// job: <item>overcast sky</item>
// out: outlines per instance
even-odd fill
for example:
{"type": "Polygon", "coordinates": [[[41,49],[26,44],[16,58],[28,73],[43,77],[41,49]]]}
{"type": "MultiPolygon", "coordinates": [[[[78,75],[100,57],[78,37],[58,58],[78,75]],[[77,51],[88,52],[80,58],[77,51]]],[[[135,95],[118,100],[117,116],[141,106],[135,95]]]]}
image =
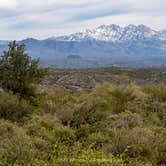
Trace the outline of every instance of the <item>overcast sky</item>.
{"type": "Polygon", "coordinates": [[[105,24],[118,24],[124,26],[130,24],[144,24],[152,28],[157,30],[166,29],[166,0],[0,0],[0,40],[17,39],[21,39],[29,37],[32,37],[40,39],[47,38],[51,36],[57,36],[61,35],[68,34],[79,31],[83,31],[86,29],[91,29],[100,25],[105,24]]]}

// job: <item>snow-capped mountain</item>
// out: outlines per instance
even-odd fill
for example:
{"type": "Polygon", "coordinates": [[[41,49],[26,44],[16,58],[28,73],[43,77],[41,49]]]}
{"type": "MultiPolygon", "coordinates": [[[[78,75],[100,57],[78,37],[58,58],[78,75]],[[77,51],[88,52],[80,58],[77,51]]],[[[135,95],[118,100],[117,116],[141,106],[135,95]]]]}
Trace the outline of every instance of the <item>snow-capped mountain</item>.
{"type": "Polygon", "coordinates": [[[89,30],[89,29],[84,32],[75,33],[68,36],[61,36],[56,38],[52,38],[52,40],[63,41],[94,41],[94,40],[98,41],[117,42],[122,42],[131,41],[136,40],[134,41],[141,40],[166,40],[166,30],[158,31],[152,29],[144,25],[139,25],[137,26],[132,24],[125,27],[121,27],[117,25],[113,24],[109,25],[103,25],[91,30],[89,30]]]}
{"type": "MultiPolygon", "coordinates": [[[[116,66],[139,67],[166,66],[166,30],[159,31],[153,30],[147,26],[141,25],[129,25],[125,27],[121,27],[117,25],[114,24],[110,25],[103,25],[91,30],[86,30],[85,32],[81,32],[73,34],[66,36],[54,37],[43,40],[39,40],[32,38],[28,38],[24,40],[16,42],[25,44],[28,54],[34,58],[39,58],[43,65],[48,66],[60,68],[82,68],[101,67],[116,66]],[[72,58],[74,57],[80,57],[78,58],[72,58]]],[[[8,41],[4,41],[0,40],[0,57],[3,53],[3,51],[8,49],[8,41]]]]}

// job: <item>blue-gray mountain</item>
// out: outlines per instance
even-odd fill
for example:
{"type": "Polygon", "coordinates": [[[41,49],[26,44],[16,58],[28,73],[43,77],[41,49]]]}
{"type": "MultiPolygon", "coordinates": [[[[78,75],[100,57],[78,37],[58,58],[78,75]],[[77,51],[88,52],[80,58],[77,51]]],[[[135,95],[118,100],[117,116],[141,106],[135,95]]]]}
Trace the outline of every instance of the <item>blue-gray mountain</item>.
{"type": "MultiPolygon", "coordinates": [[[[166,30],[158,31],[153,30],[150,28],[143,25],[130,25],[126,27],[121,27],[117,25],[112,24],[107,26],[103,25],[99,27],[92,30],[87,30],[83,32],[72,34],[68,36],[53,37],[43,40],[38,40],[30,38],[17,42],[25,44],[28,52],[34,58],[38,57],[41,59],[42,65],[50,66],[60,68],[85,68],[96,67],[119,66],[141,67],[158,66],[166,66],[166,30]]],[[[0,52],[2,53],[7,47],[8,41],[0,41],[0,52]]]]}

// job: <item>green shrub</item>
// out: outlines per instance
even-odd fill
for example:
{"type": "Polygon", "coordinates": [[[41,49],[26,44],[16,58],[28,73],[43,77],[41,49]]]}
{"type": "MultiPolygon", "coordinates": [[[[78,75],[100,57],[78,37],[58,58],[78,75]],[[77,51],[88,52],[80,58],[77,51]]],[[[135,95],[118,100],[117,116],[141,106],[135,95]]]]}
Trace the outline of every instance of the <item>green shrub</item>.
{"type": "Polygon", "coordinates": [[[136,127],[132,129],[128,129],[122,128],[120,129],[116,128],[108,130],[109,133],[110,131],[110,141],[106,146],[106,151],[112,152],[114,154],[122,154],[128,146],[136,145],[141,144],[141,145],[145,145],[150,148],[152,152],[155,153],[155,142],[156,138],[155,133],[151,130],[147,128],[137,127],[136,127]]]}
{"type": "Polygon", "coordinates": [[[127,108],[127,106],[128,102],[129,102],[135,99],[135,96],[132,89],[128,87],[115,87],[110,93],[112,100],[111,99],[112,108],[113,112],[118,113],[124,112],[127,108]]]}
{"type": "Polygon", "coordinates": [[[28,136],[30,136],[32,141],[33,141],[34,148],[36,149],[35,157],[39,160],[39,159],[44,160],[48,159],[52,150],[52,143],[53,145],[56,141],[54,138],[52,130],[53,130],[54,126],[58,124],[58,121],[56,117],[48,114],[43,114],[45,115],[37,115],[35,116],[33,115],[32,119],[26,122],[23,126],[28,136]]]}
{"type": "Polygon", "coordinates": [[[63,125],[67,126],[71,126],[72,124],[73,117],[74,111],[74,107],[73,109],[67,108],[63,108],[65,109],[59,110],[57,111],[56,114],[59,119],[63,125]]]}
{"type": "Polygon", "coordinates": [[[155,153],[155,156],[157,160],[157,164],[160,165],[165,165],[166,163],[166,131],[164,127],[154,127],[154,126],[150,129],[154,132],[155,136],[155,141],[152,143],[154,144],[153,149],[155,153]]]}
{"type": "Polygon", "coordinates": [[[28,102],[24,100],[20,100],[19,96],[15,95],[14,95],[11,93],[0,92],[0,118],[7,119],[14,121],[20,120],[20,119],[28,114],[32,113],[32,107],[28,102]]]}
{"type": "Polygon", "coordinates": [[[125,111],[127,112],[123,112],[119,114],[112,115],[108,118],[110,119],[108,120],[110,125],[109,126],[113,128],[122,128],[131,129],[137,126],[142,126],[143,124],[143,120],[139,114],[128,112],[130,111],[125,111]]]}
{"type": "Polygon", "coordinates": [[[58,142],[63,144],[72,143],[75,139],[75,134],[74,130],[68,127],[61,125],[59,121],[55,115],[54,116],[50,114],[43,114],[45,115],[36,116],[32,117],[34,118],[26,124],[24,125],[24,129],[25,127],[27,133],[29,136],[39,138],[47,142],[51,145],[51,144],[55,144],[53,143],[58,142]]]}
{"type": "Polygon", "coordinates": [[[106,145],[109,141],[110,143],[110,137],[109,133],[106,133],[99,132],[95,133],[92,133],[88,135],[87,139],[86,139],[84,144],[91,145],[91,147],[93,147],[95,149],[101,150],[105,144],[106,145]]]}
{"type": "Polygon", "coordinates": [[[71,107],[72,108],[73,108],[75,103],[76,103],[76,99],[75,99],[74,95],[73,95],[69,92],[59,88],[60,89],[56,88],[58,89],[52,89],[47,91],[45,95],[41,98],[40,107],[43,112],[48,113],[52,113],[52,114],[56,113],[56,112],[61,110],[67,108],[67,109],[71,107]]]}
{"type": "Polygon", "coordinates": [[[160,120],[161,121],[163,126],[166,126],[166,111],[165,113],[166,107],[166,102],[152,101],[150,100],[152,99],[148,99],[146,102],[146,105],[145,110],[147,111],[147,115],[151,114],[151,113],[156,115],[160,120]]]}
{"type": "Polygon", "coordinates": [[[148,96],[152,99],[150,100],[162,102],[166,101],[166,85],[162,84],[155,85],[153,84],[151,85],[146,85],[143,89],[143,91],[147,94],[151,96],[148,96]]]}
{"type": "Polygon", "coordinates": [[[8,121],[0,120],[0,158],[5,158],[8,163],[13,164],[16,162],[20,164],[20,165],[24,165],[27,163],[32,161],[33,160],[35,151],[34,152],[32,141],[30,137],[26,135],[25,131],[21,128],[8,121]]]}
{"type": "Polygon", "coordinates": [[[166,161],[166,144],[165,119],[166,102],[161,91],[154,93],[152,89],[147,91],[133,84],[126,86],[115,86],[106,84],[96,86],[92,92],[84,92],[73,94],[67,91],[61,89],[57,89],[52,91],[48,90],[45,94],[41,96],[41,100],[39,104],[35,101],[37,111],[25,118],[22,117],[27,115],[30,105],[24,100],[19,101],[19,96],[8,93],[1,92],[0,96],[2,100],[0,100],[0,111],[2,110],[1,118],[13,120],[19,120],[18,124],[23,126],[18,127],[15,122],[8,122],[4,120],[0,120],[0,148],[0,165],[9,165],[14,163],[16,165],[43,165],[64,165],[79,166],[83,165],[96,166],[103,165],[120,166],[165,165],[166,161]],[[19,116],[16,114],[21,106],[26,113],[19,116]]]}
{"type": "Polygon", "coordinates": [[[74,143],[76,139],[75,135],[75,131],[72,129],[68,127],[59,125],[60,126],[55,126],[53,130],[54,139],[58,142],[66,145],[69,145],[74,143]]]}
{"type": "Polygon", "coordinates": [[[72,124],[72,126],[79,128],[82,125],[87,124],[91,124],[91,125],[101,121],[105,119],[106,117],[105,113],[103,112],[105,111],[100,110],[101,105],[99,104],[101,103],[93,102],[87,102],[83,103],[77,110],[76,109],[73,115],[72,124]]]}
{"type": "Polygon", "coordinates": [[[42,139],[47,141],[48,142],[50,141],[51,142],[53,138],[53,134],[52,131],[56,125],[59,125],[59,121],[56,116],[53,116],[49,114],[44,114],[42,115],[37,115],[35,116],[33,115],[32,119],[28,121],[24,124],[24,129],[25,127],[26,132],[29,136],[34,137],[42,138],[42,139]]]}
{"type": "MultiPolygon", "coordinates": [[[[54,152],[52,154],[51,159],[48,163],[50,164],[48,165],[56,165],[61,166],[65,165],[74,166],[86,166],[84,165],[91,166],[127,166],[127,165],[123,160],[122,158],[113,156],[112,154],[106,154],[100,151],[95,150],[90,147],[86,148],[86,149],[79,144],[78,144],[73,147],[75,148],[69,148],[65,146],[55,146],[54,152]]],[[[130,163],[129,161],[128,166],[134,166],[131,161],[130,163]]]]}
{"type": "Polygon", "coordinates": [[[126,159],[129,160],[127,159],[131,160],[135,160],[139,161],[143,163],[151,163],[151,164],[156,162],[155,159],[153,151],[146,145],[142,144],[133,144],[135,145],[131,145],[127,146],[127,147],[123,153],[123,157],[126,161],[126,159]]]}

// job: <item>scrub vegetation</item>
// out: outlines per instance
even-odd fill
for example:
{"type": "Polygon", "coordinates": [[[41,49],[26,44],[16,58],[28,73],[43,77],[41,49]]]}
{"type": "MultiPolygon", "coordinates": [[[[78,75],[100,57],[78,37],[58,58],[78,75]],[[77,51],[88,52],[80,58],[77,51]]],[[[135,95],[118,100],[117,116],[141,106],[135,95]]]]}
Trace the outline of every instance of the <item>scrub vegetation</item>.
{"type": "MultiPolygon", "coordinates": [[[[61,166],[65,165],[74,166],[139,166],[147,165],[146,166],[166,165],[166,85],[163,83],[155,82],[146,80],[146,84],[138,84],[126,75],[116,82],[106,81],[95,83],[89,88],[74,89],[62,85],[50,86],[50,81],[47,85],[49,78],[48,74],[50,70],[52,78],[56,72],[51,70],[39,68],[38,61],[31,61],[24,53],[23,46],[19,46],[15,43],[10,45],[17,54],[5,53],[0,60],[0,81],[1,85],[0,98],[0,165],[4,166],[8,165],[21,166],[19,165],[40,166],[61,166]],[[20,68],[15,68],[15,62],[19,59],[17,63],[20,68]],[[21,65],[26,58],[27,65],[21,65]],[[13,63],[13,56],[17,59],[13,63]],[[19,48],[23,49],[20,54],[19,48]],[[16,57],[19,51],[20,56],[16,57]]],[[[135,78],[139,78],[139,75],[134,75],[135,78]]],[[[147,79],[149,73],[145,73],[147,79]]],[[[113,75],[110,71],[108,75],[113,75]]],[[[120,68],[116,70],[119,73],[120,68]]],[[[135,68],[130,70],[134,72],[135,68]]],[[[86,80],[83,85],[87,84],[86,80]]],[[[101,69],[102,72],[106,69],[101,69]]]]}

